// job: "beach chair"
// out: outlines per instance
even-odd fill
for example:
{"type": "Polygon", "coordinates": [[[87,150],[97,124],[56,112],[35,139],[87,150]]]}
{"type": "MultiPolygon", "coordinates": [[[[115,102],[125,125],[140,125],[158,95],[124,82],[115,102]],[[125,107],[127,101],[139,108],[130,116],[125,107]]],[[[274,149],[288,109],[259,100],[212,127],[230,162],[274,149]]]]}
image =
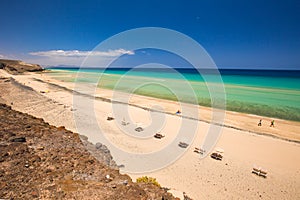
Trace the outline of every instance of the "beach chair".
{"type": "Polygon", "coordinates": [[[221,161],[223,157],[220,153],[215,152],[211,154],[211,158],[218,160],[220,160],[221,161]]]}
{"type": "Polygon", "coordinates": [[[262,176],[263,178],[267,178],[267,171],[262,169],[261,168],[259,176],[262,176]]]}
{"type": "Polygon", "coordinates": [[[224,150],[218,147],[219,148],[216,148],[214,152],[211,154],[211,158],[218,160],[222,160],[223,156],[222,154],[224,153],[224,150]]]}
{"type": "Polygon", "coordinates": [[[179,142],[178,146],[182,148],[187,148],[188,146],[188,144],[184,142],[179,142]]]}
{"type": "Polygon", "coordinates": [[[253,167],[252,172],[253,173],[257,175],[261,174],[260,173],[260,169],[256,167],[253,167]]]}
{"type": "Polygon", "coordinates": [[[136,130],[134,131],[140,132],[144,130],[142,127],[138,127],[134,129],[136,130]]]}
{"type": "Polygon", "coordinates": [[[162,139],[164,136],[165,138],[165,136],[159,133],[157,133],[153,136],[158,139],[162,139]]]}
{"type": "Polygon", "coordinates": [[[195,147],[194,152],[197,153],[202,154],[203,155],[206,151],[204,149],[195,147]]]}
{"type": "Polygon", "coordinates": [[[252,172],[253,173],[264,178],[268,177],[267,176],[267,171],[265,170],[260,167],[253,167],[252,172]]]}
{"type": "Polygon", "coordinates": [[[114,120],[114,118],[109,116],[107,118],[108,121],[114,120]]]}

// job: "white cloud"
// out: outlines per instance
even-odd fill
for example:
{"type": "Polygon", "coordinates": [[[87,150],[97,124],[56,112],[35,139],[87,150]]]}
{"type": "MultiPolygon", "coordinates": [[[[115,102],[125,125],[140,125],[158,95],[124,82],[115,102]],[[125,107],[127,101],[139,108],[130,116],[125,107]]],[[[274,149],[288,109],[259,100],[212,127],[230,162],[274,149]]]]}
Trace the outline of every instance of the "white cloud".
{"type": "Polygon", "coordinates": [[[45,51],[31,52],[28,54],[35,56],[54,57],[83,57],[92,56],[107,57],[111,57],[120,56],[124,54],[132,55],[135,53],[132,51],[130,51],[122,49],[115,49],[117,50],[101,51],[88,51],[70,50],[66,50],[68,51],[62,50],[55,50],[45,51]]]}
{"type": "Polygon", "coordinates": [[[43,66],[52,66],[65,65],[91,67],[105,67],[109,65],[111,61],[122,55],[134,55],[133,51],[122,49],[114,49],[116,50],[100,51],[91,51],[69,50],[55,50],[45,51],[31,52],[29,53],[30,57],[21,58],[27,62],[39,64],[43,66]]]}

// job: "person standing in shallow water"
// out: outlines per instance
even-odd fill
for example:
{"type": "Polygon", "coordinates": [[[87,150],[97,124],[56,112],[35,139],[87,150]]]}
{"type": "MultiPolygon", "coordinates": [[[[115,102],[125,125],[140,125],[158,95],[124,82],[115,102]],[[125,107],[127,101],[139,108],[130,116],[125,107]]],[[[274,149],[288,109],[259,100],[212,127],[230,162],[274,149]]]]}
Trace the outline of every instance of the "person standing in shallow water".
{"type": "Polygon", "coordinates": [[[258,125],[258,126],[262,126],[262,119],[260,119],[258,125]]]}
{"type": "Polygon", "coordinates": [[[275,121],[273,120],[272,119],[270,126],[271,127],[275,127],[275,124],[274,126],[275,121]]]}

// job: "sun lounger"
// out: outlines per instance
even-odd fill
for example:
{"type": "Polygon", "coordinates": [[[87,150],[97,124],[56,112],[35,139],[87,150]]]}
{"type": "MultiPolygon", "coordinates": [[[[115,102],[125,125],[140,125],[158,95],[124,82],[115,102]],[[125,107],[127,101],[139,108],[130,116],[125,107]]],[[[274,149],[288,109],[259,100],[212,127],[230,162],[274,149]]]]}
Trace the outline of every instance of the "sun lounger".
{"type": "Polygon", "coordinates": [[[253,173],[259,176],[261,176],[265,178],[267,177],[267,171],[262,169],[259,167],[253,167],[252,172],[253,173]]]}
{"type": "Polygon", "coordinates": [[[255,167],[253,167],[252,172],[253,173],[259,175],[260,171],[261,170],[255,167]]]}
{"type": "Polygon", "coordinates": [[[195,148],[194,151],[196,153],[200,153],[200,149],[199,151],[198,148],[195,148]]]}
{"type": "Polygon", "coordinates": [[[108,122],[109,121],[114,120],[114,118],[112,117],[107,117],[108,122]]]}
{"type": "Polygon", "coordinates": [[[188,146],[188,144],[184,142],[179,142],[178,146],[182,148],[187,148],[188,146]]]}
{"type": "Polygon", "coordinates": [[[165,136],[159,133],[156,133],[154,136],[155,138],[160,139],[164,137],[165,137],[165,136]]]}
{"type": "Polygon", "coordinates": [[[207,152],[203,149],[195,147],[194,152],[201,154],[205,154],[203,153],[207,152]]]}
{"type": "Polygon", "coordinates": [[[211,154],[211,158],[218,160],[222,160],[223,156],[219,153],[215,152],[211,154]]]}
{"type": "Polygon", "coordinates": [[[259,175],[260,176],[261,176],[265,178],[267,177],[267,172],[262,170],[261,171],[259,175]]]}
{"type": "Polygon", "coordinates": [[[137,127],[135,130],[135,131],[140,132],[144,130],[142,127],[137,127]]]}

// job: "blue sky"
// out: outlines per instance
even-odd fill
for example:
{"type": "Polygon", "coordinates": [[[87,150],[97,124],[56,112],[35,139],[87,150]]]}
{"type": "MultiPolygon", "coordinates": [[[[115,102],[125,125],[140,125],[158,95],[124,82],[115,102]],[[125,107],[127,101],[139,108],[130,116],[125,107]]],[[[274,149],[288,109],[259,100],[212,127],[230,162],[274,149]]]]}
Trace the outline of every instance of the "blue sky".
{"type": "MultiPolygon", "coordinates": [[[[275,1],[268,0],[264,1],[259,0],[245,1],[238,0],[224,1],[202,1],[198,0],[184,1],[175,0],[171,1],[142,0],[138,1],[115,1],[111,0],[95,1],[65,1],[51,0],[37,1],[29,0],[25,1],[1,0],[0,5],[1,9],[0,26],[0,57],[5,58],[20,59],[45,65],[54,65],[65,64],[76,65],[81,59],[71,60],[74,55],[82,57],[102,41],[120,32],[139,27],[161,27],[175,30],[187,35],[203,46],[220,68],[251,68],[268,69],[272,68],[281,69],[300,69],[300,1],[293,0],[275,1]]],[[[113,55],[130,54],[127,50],[120,47],[107,52],[99,52],[99,55],[104,57],[113,55]]]]}

